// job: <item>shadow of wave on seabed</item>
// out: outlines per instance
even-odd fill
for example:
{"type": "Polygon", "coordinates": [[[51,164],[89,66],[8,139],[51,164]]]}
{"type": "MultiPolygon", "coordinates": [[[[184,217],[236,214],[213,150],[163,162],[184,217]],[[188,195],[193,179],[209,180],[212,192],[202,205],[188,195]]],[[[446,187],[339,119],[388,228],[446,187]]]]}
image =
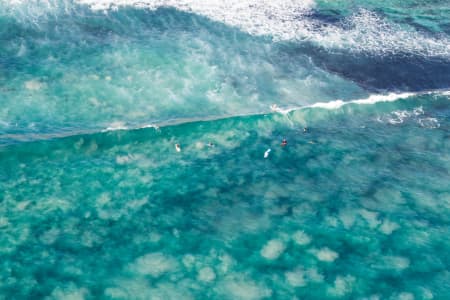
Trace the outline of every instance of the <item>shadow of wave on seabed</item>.
{"type": "Polygon", "coordinates": [[[370,92],[383,92],[402,91],[417,92],[429,90],[446,89],[450,87],[450,59],[442,57],[428,57],[416,54],[406,53],[398,53],[386,55],[373,54],[369,53],[357,53],[349,51],[339,50],[329,50],[306,43],[307,44],[297,45],[288,51],[294,56],[301,56],[306,55],[310,57],[316,66],[345,78],[351,80],[370,92]]]}

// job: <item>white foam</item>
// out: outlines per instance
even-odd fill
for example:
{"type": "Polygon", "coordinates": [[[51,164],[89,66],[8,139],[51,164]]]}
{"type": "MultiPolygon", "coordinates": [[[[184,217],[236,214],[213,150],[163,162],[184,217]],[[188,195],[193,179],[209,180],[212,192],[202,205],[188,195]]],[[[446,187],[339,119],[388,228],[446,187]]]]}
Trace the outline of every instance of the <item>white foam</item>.
{"type": "Polygon", "coordinates": [[[419,116],[424,114],[423,108],[421,106],[416,108],[411,111],[405,110],[397,110],[390,113],[381,117],[376,118],[378,121],[384,123],[384,122],[388,123],[392,125],[402,124],[405,120],[419,116]]]}
{"type": "Polygon", "coordinates": [[[284,251],[286,247],[284,243],[280,240],[276,239],[273,239],[268,242],[262,249],[260,253],[265,258],[271,260],[277,259],[284,251]]]}
{"type": "Polygon", "coordinates": [[[310,107],[317,107],[327,109],[336,109],[341,107],[345,105],[353,104],[368,105],[377,103],[382,102],[392,102],[401,99],[405,99],[416,95],[418,94],[412,93],[390,93],[386,95],[370,95],[368,98],[349,101],[336,100],[334,101],[324,103],[320,102],[309,106],[310,107]]]}
{"type": "Polygon", "coordinates": [[[371,11],[362,9],[349,17],[339,26],[327,26],[322,28],[311,34],[310,39],[313,41],[326,48],[341,49],[345,49],[356,52],[367,52],[379,54],[379,55],[401,53],[408,53],[416,55],[450,57],[450,40],[445,37],[431,37],[423,34],[410,27],[400,25],[390,22],[371,11]]]}
{"type": "Polygon", "coordinates": [[[346,104],[348,104],[348,102],[345,102],[341,100],[334,100],[336,101],[325,102],[327,103],[319,102],[314,104],[309,107],[315,108],[313,107],[318,107],[326,109],[336,109],[341,107],[346,104]]]}
{"type": "Polygon", "coordinates": [[[111,123],[105,130],[103,130],[104,132],[107,131],[126,130],[129,129],[125,124],[124,122],[119,121],[111,123]]]}
{"type": "Polygon", "coordinates": [[[425,128],[432,129],[438,128],[440,127],[440,123],[438,122],[437,118],[428,117],[426,118],[419,118],[418,122],[420,125],[420,126],[425,128]]]}
{"type": "MultiPolygon", "coordinates": [[[[277,110],[272,110],[283,114],[287,114],[293,111],[314,108],[326,109],[331,110],[338,109],[344,106],[353,104],[364,105],[372,105],[377,103],[386,102],[393,102],[401,99],[405,99],[410,97],[417,96],[424,94],[429,94],[430,92],[425,93],[400,93],[378,94],[374,94],[369,96],[368,98],[351,100],[347,101],[340,100],[340,99],[328,102],[318,102],[311,105],[304,106],[300,107],[283,108],[277,107],[277,110]]],[[[443,94],[440,91],[439,94],[443,94]]]]}
{"type": "Polygon", "coordinates": [[[207,17],[212,20],[232,26],[253,35],[271,36],[276,40],[293,40],[308,41],[328,49],[345,49],[356,52],[367,52],[379,54],[406,53],[428,56],[450,57],[450,40],[444,36],[432,37],[423,34],[409,26],[395,24],[371,11],[361,9],[338,24],[329,24],[307,17],[315,6],[315,2],[311,0],[282,0],[278,1],[260,0],[231,0],[227,1],[213,0],[77,0],[78,3],[86,4],[95,10],[117,9],[121,6],[131,6],[153,10],[163,7],[172,7],[184,12],[193,13],[207,17]]]}
{"type": "Polygon", "coordinates": [[[295,32],[291,26],[295,26],[295,29],[300,29],[299,17],[309,12],[315,4],[313,0],[282,0],[278,1],[260,0],[231,0],[227,1],[213,0],[78,0],[77,2],[89,5],[92,9],[97,10],[116,9],[121,6],[131,6],[155,10],[161,7],[172,7],[179,10],[208,17],[212,20],[236,27],[251,34],[258,35],[272,35],[279,39],[290,39],[296,36],[295,32]]]}
{"type": "Polygon", "coordinates": [[[421,106],[419,107],[418,107],[413,110],[413,114],[416,116],[423,115],[424,113],[423,107],[421,106]]]}
{"type": "MultiPolygon", "coordinates": [[[[396,125],[404,123],[407,120],[413,120],[418,123],[421,127],[431,129],[439,128],[440,124],[437,118],[429,117],[423,117],[425,112],[422,106],[409,110],[397,110],[379,117],[376,120],[382,123],[388,123],[392,125],[396,125]]],[[[442,94],[443,93],[437,93],[442,94]]]]}

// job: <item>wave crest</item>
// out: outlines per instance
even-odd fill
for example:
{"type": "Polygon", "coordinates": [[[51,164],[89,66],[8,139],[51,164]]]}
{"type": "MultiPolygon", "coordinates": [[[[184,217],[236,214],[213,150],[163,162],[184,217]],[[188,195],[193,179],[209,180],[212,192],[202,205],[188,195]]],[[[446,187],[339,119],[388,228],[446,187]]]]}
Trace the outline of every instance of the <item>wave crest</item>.
{"type": "MultiPolygon", "coordinates": [[[[276,41],[305,41],[328,50],[342,50],[360,53],[368,53],[378,55],[407,54],[450,59],[450,40],[446,35],[435,36],[417,31],[411,26],[394,23],[372,11],[360,9],[336,24],[325,23],[321,21],[310,17],[316,6],[314,0],[285,0],[277,1],[261,0],[231,0],[227,1],[211,0],[75,0],[75,4],[88,6],[91,10],[117,10],[121,7],[128,6],[153,10],[165,7],[170,7],[181,11],[204,16],[210,19],[239,29],[252,35],[261,36],[270,36],[276,41]]],[[[66,0],[7,0],[5,6],[0,8],[2,12],[6,11],[24,20],[35,22],[47,12],[55,13],[60,12],[69,13],[73,8],[73,2],[66,0]]]]}
{"type": "Polygon", "coordinates": [[[253,35],[264,36],[271,36],[274,40],[283,41],[307,41],[326,49],[335,49],[371,53],[379,55],[387,55],[401,53],[406,53],[418,55],[450,58],[450,40],[444,36],[435,37],[421,33],[410,27],[393,23],[371,11],[362,8],[337,24],[328,24],[308,17],[313,11],[316,3],[312,0],[287,0],[281,1],[233,0],[229,1],[167,0],[76,0],[80,3],[88,5],[91,9],[100,10],[117,9],[122,6],[131,6],[155,10],[161,7],[172,7],[179,10],[204,16],[212,20],[232,26],[253,35]]]}

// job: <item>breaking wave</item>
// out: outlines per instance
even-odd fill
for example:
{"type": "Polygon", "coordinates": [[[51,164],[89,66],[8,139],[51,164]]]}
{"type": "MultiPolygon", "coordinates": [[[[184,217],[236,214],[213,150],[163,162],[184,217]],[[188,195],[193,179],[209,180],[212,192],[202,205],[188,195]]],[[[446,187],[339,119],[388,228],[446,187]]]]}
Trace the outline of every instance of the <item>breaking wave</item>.
{"type": "MultiPolygon", "coordinates": [[[[379,55],[388,55],[402,53],[432,57],[450,58],[450,39],[444,35],[433,35],[418,31],[413,27],[403,24],[394,23],[372,11],[364,9],[360,9],[336,23],[329,23],[309,17],[313,14],[316,5],[313,0],[284,0],[280,1],[234,0],[226,1],[208,0],[75,0],[75,5],[87,6],[94,11],[104,11],[117,10],[122,7],[132,7],[143,9],[156,10],[160,8],[173,8],[184,12],[197,14],[257,36],[269,36],[277,41],[285,41],[308,42],[329,50],[342,50],[379,55]]],[[[61,0],[49,0],[45,1],[27,0],[10,0],[4,1],[7,7],[2,9],[28,20],[29,19],[36,21],[48,12],[60,12],[67,13],[75,9],[73,1],[61,0]]]]}
{"type": "Polygon", "coordinates": [[[277,40],[307,41],[328,49],[344,49],[349,51],[373,53],[379,55],[402,53],[450,58],[450,41],[446,36],[433,37],[420,32],[412,28],[393,23],[369,10],[361,9],[337,24],[324,23],[307,17],[312,13],[316,3],[311,0],[260,1],[252,0],[242,1],[234,0],[230,1],[158,0],[145,0],[141,1],[129,0],[78,0],[79,3],[85,4],[95,10],[117,9],[122,6],[131,6],[155,10],[162,7],[171,7],[186,12],[198,14],[240,29],[252,35],[270,36],[277,40]]]}

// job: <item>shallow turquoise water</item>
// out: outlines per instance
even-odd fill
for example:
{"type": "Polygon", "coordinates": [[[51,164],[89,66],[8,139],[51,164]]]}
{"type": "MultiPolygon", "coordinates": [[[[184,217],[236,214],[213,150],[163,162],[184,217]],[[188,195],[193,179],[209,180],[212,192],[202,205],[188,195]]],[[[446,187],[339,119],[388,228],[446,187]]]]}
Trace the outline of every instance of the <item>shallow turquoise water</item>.
{"type": "Polygon", "coordinates": [[[406,2],[360,1],[333,3],[321,0],[308,6],[294,1],[282,6],[249,2],[245,11],[231,0],[229,7],[170,1],[155,10],[126,5],[105,10],[70,1],[26,2],[2,2],[0,11],[0,185],[0,299],[450,299],[450,183],[450,51],[444,17],[434,13],[426,30],[389,12],[422,16],[422,10],[435,7],[445,15],[446,3],[423,5],[406,2]],[[390,36],[415,38],[397,42],[375,29],[391,29],[390,36]],[[310,31],[292,34],[288,29],[307,24],[310,31]],[[366,39],[361,39],[361,27],[351,24],[367,24],[366,39]],[[299,6],[294,17],[290,5],[299,6]],[[270,111],[274,102],[282,110],[270,111]],[[280,144],[285,137],[289,143],[284,148],[280,144]],[[272,5],[270,12],[260,9],[272,5]],[[422,45],[413,44],[418,37],[422,45]]]}
{"type": "Polygon", "coordinates": [[[311,298],[343,297],[360,298],[377,295],[380,299],[414,295],[421,300],[433,295],[438,299],[448,298],[448,268],[450,191],[449,182],[450,157],[448,96],[429,96],[410,98],[393,103],[364,106],[351,104],[336,110],[314,108],[294,112],[288,115],[265,115],[186,124],[153,129],[108,132],[5,147],[1,152],[2,228],[2,291],[6,297],[63,297],[74,296],[114,298],[241,298],[245,299],[306,297],[311,298]],[[283,148],[278,144],[283,137],[288,138],[288,146],[283,148]],[[178,154],[172,145],[181,143],[182,151],[178,154]],[[263,159],[266,148],[273,148],[268,158],[263,159]],[[398,114],[404,116],[402,123],[396,124],[398,114]],[[212,149],[205,145],[210,141],[216,145],[212,149]]]}

